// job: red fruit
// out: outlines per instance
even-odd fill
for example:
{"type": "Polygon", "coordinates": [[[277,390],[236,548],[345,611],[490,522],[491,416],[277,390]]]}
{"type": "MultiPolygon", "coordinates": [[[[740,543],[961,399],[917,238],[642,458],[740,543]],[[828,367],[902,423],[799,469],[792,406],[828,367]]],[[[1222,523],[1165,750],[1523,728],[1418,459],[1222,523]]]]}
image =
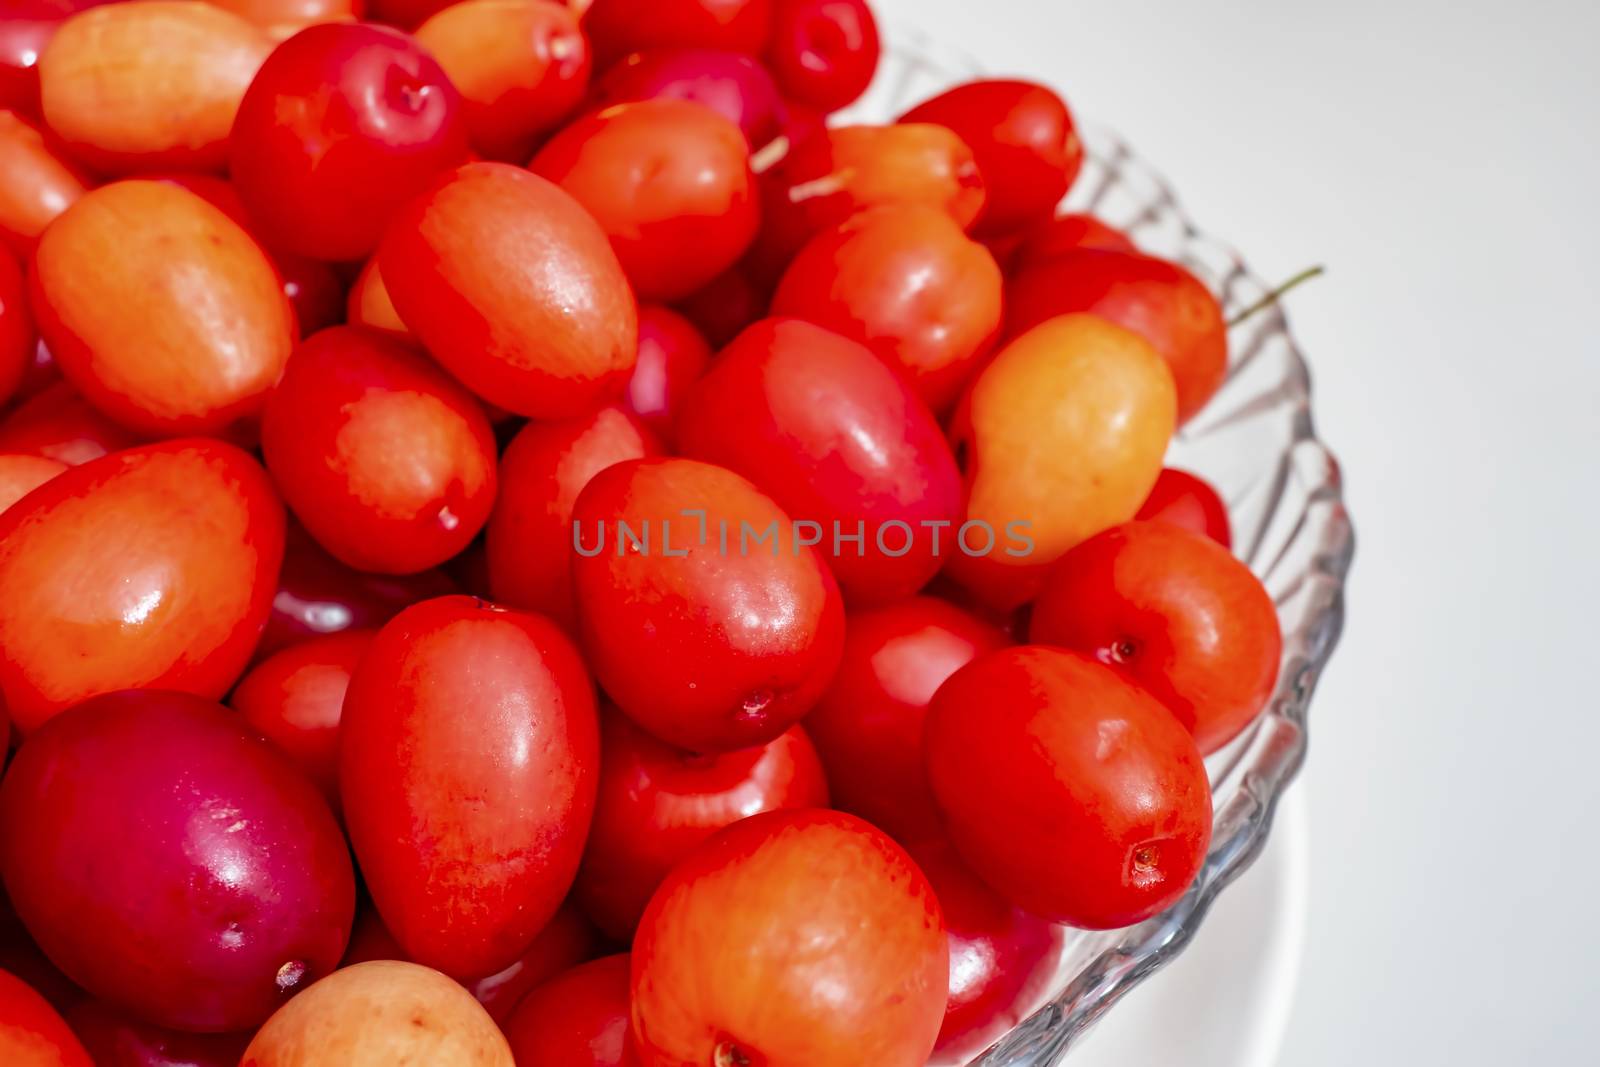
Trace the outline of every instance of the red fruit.
{"type": "Polygon", "coordinates": [[[27,298],[24,275],[21,267],[10,253],[0,246],[0,405],[8,402],[17,391],[35,357],[38,342],[27,298]]]}
{"type": "Polygon", "coordinates": [[[575,199],[547,180],[507,164],[473,163],[448,173],[400,215],[385,240],[379,257],[383,280],[402,320],[434,357],[480,396],[514,412],[538,419],[580,415],[620,392],[637,355],[637,318],[631,290],[603,231],[575,199]]]}
{"type": "Polygon", "coordinates": [[[94,409],[67,382],[55,382],[20,404],[0,419],[0,451],[46,457],[70,466],[76,466],[137,444],[138,438],[94,409]]]}
{"type": "Polygon", "coordinates": [[[978,227],[985,234],[1003,234],[1053,211],[1077,177],[1083,161],[1083,148],[1066,103],[1049,88],[1025,81],[983,80],[960,85],[914,108],[900,119],[907,123],[932,123],[951,128],[971,149],[989,196],[978,227]]]}
{"type": "Polygon", "coordinates": [[[346,845],[322,797],[285,759],[219,705],[187,694],[146,690],[101,695],[59,716],[27,741],[0,788],[0,868],[17,913],[54,962],[86,990],[161,1026],[204,1032],[239,1030],[261,1023],[286,997],[333,970],[344,950],[354,912],[354,881],[346,845]]]}
{"type": "Polygon", "coordinates": [[[798,319],[768,319],[750,328],[723,351],[686,399],[677,422],[679,446],[686,455],[722,465],[749,478],[795,518],[820,524],[820,546],[846,595],[858,603],[885,602],[916,593],[938,570],[961,514],[960,477],[942,429],[909,385],[859,344],[798,319]]]}
{"type": "Polygon", "coordinates": [[[1174,524],[1209,537],[1226,548],[1231,548],[1232,541],[1230,520],[1226,506],[1212,486],[1198,476],[1173,468],[1164,468],[1145,502],[1135,517],[1139,520],[1159,520],[1174,524]]]}
{"type": "Polygon", "coordinates": [[[0,1061],[11,1067],[97,1067],[90,1057],[66,1023],[46,999],[16,976],[0,969],[0,1061]]]}
{"type": "Polygon", "coordinates": [[[876,22],[866,0],[774,0],[772,36],[764,55],[786,98],[825,112],[836,111],[857,99],[868,88],[876,71],[881,49],[876,22]]]}
{"type": "Polygon", "coordinates": [[[1023,239],[1012,257],[1012,271],[1088,249],[1137,253],[1137,247],[1127,235],[1092,215],[1068,213],[1052,218],[1048,221],[1024,231],[1023,239]]]}
{"type": "Polygon", "coordinates": [[[707,841],[673,871],[652,899],[633,946],[631,994],[634,1036],[643,1062],[651,1064],[759,1064],[768,1067],[922,1067],[931,1051],[942,1020],[948,986],[948,951],[939,904],[925,877],[901,848],[860,819],[835,811],[768,812],[736,823],[707,841]]]}
{"type": "Polygon", "coordinates": [[[1030,630],[1031,640],[1068,647],[1106,664],[1165,704],[1191,734],[1203,755],[1218,750],[1254,720],[1272,694],[1279,667],[1282,645],[1278,618],[1271,597],[1251,571],[1224,548],[1201,534],[1162,522],[1133,522],[1109,529],[1072,550],[1056,564],[1035,607],[1030,630]]]}
{"type": "Polygon", "coordinates": [[[923,727],[929,702],[948,677],[974,659],[1011,643],[997,628],[943,600],[924,596],[851,614],[847,618],[843,659],[830,687],[804,723],[823,761],[835,806],[860,816],[903,842],[940,834],[941,826],[923,766],[923,727]]]}
{"type": "Polygon", "coordinates": [[[407,575],[435,566],[462,552],[488,519],[496,491],[496,451],[492,430],[475,397],[410,347],[377,332],[352,327],[336,327],[317,335],[299,346],[267,403],[262,422],[262,447],[267,465],[292,510],[316,540],[338,559],[357,569],[407,575]]]}
{"type": "Polygon", "coordinates": [[[93,186],[92,180],[59,152],[37,128],[15,113],[0,110],[0,242],[6,243],[19,256],[29,256],[43,228],[93,186]]]}
{"type": "Polygon", "coordinates": [[[61,23],[79,11],[105,3],[109,0],[10,0],[0,25],[0,107],[36,117],[39,110],[39,92],[38,59],[61,23]]]}
{"type": "Polygon", "coordinates": [[[759,55],[768,37],[771,17],[769,0],[594,0],[584,13],[582,25],[595,50],[597,67],[604,70],[630,53],[653,48],[682,47],[712,48],[759,55]]]}
{"type": "Polygon", "coordinates": [[[927,773],[952,841],[970,868],[1013,904],[1043,918],[1091,929],[1109,929],[1136,924],[1171,905],[1188,889],[1204,862],[1211,831],[1211,799],[1205,767],[1191,737],[1160,703],[1103,665],[1072,651],[1025,645],[985,655],[953,675],[933,698],[925,727],[927,773]]]}
{"type": "Polygon", "coordinates": [[[1180,423],[1195,414],[1222,384],[1228,365],[1227,326],[1218,301],[1200,280],[1179,264],[1139,254],[1090,249],[1040,263],[1020,271],[1007,284],[1006,332],[1013,337],[1050,318],[1071,313],[1088,312],[1144,336],[1168,364],[1177,385],[1180,423]]]}
{"type": "Polygon", "coordinates": [[[0,453],[0,512],[10,508],[32,491],[69,468],[64,464],[45,457],[14,453],[0,453]]]}
{"type": "Polygon", "coordinates": [[[433,15],[456,2],[458,0],[366,0],[367,18],[375,22],[385,22],[403,29],[413,29],[433,15]]]}
{"type": "Polygon", "coordinates": [[[67,1012],[73,1028],[98,1067],[236,1067],[250,1039],[250,1033],[212,1034],[192,1034],[156,1026],[133,1017],[101,1001],[84,1000],[67,1012]]]}
{"type": "Polygon", "coordinates": [[[375,257],[364,264],[349,292],[346,307],[346,321],[352,326],[364,326],[383,331],[394,337],[414,342],[391,302],[375,257]]]}
{"type": "Polygon", "coordinates": [[[593,957],[600,945],[599,934],[585,917],[571,904],[563,904],[520,957],[503,970],[468,984],[468,989],[497,1023],[503,1023],[529,992],[564,972],[593,957]]]}
{"type": "Polygon", "coordinates": [[[739,128],[712,109],[681,100],[657,99],[609,107],[579,119],[551,138],[528,167],[568,191],[602,225],[637,295],[643,300],[668,301],[688,295],[734,264],[749,246],[759,226],[759,208],[749,161],[749,148],[739,128]]]}
{"type": "Polygon", "coordinates": [[[338,794],[339,725],[345,693],[351,676],[374,635],[369,630],[351,630],[316,638],[282,650],[262,660],[243,677],[229,698],[229,703],[255,731],[277,746],[307,778],[319,787],[337,810],[338,794]]]}
{"type": "Polygon", "coordinates": [[[14,912],[4,893],[0,890],[0,970],[20,979],[38,993],[58,1011],[66,1011],[83,999],[83,991],[75,985],[44,955],[14,912]]]}
{"type": "Polygon", "coordinates": [[[661,440],[671,442],[674,415],[688,389],[702,376],[711,358],[711,351],[705,339],[688,319],[664,306],[644,305],[639,308],[639,344],[638,357],[622,403],[623,410],[631,412],[661,440]]]}
{"type": "Polygon", "coordinates": [[[434,55],[463,97],[465,119],[473,147],[487,158],[520,163],[528,158],[540,136],[561,123],[583,100],[590,76],[591,57],[588,43],[579,29],[578,14],[563,4],[541,0],[470,0],[443,8],[415,31],[418,43],[434,55]]]}
{"type": "Polygon", "coordinates": [[[770,294],[759,286],[743,268],[737,266],[723,273],[677,304],[677,309],[683,313],[705,337],[714,349],[722,348],[747,327],[765,316],[770,294]]]}
{"type": "Polygon", "coordinates": [[[583,964],[542,985],[527,996],[505,1023],[506,1034],[518,1065],[548,1064],[563,1067],[639,1067],[629,1030],[630,955],[622,953],[583,964]]]}
{"type": "Polygon", "coordinates": [[[188,439],[130,449],[60,474],[0,516],[0,690],[14,724],[29,732],[61,710],[95,694],[133,687],[178,690],[219,699],[243,670],[265,621],[283,552],[284,518],[265,472],[242,451],[217,441],[188,439]]]}
{"type": "Polygon", "coordinates": [[[611,67],[593,88],[594,102],[606,105],[657,99],[681,100],[704,105],[740,127],[752,152],[763,148],[783,133],[788,119],[786,106],[769,71],[751,56],[735,52],[692,47],[655,49],[632,54],[611,67]]]}
{"type": "Polygon", "coordinates": [[[151,434],[216,433],[258,412],[283,369],[295,339],[296,321],[274,266],[256,241],[229,217],[197,195],[168,182],[123,181],[87,193],[55,220],[38,242],[29,281],[39,328],[67,379],[96,407],[129,428],[151,434]]]}
{"type": "Polygon", "coordinates": [[[577,651],[553,624],[538,616],[496,607],[469,597],[446,597],[412,606],[381,629],[351,679],[341,725],[341,793],[349,835],[374,900],[387,925],[412,960],[462,978],[492,974],[517,960],[557,910],[575,875],[591,816],[599,754],[593,687],[577,651]]]}
{"type": "Polygon", "coordinates": [[[731,751],[769,742],[800,719],[823,691],[837,664],[842,642],[843,614],[837,585],[813,548],[795,543],[790,517],[750,483],[724,468],[685,459],[645,459],[619,464],[599,473],[579,495],[572,516],[581,546],[572,568],[585,647],[602,687],[633,720],[664,741],[699,752],[731,751]],[[649,551],[633,548],[649,527],[649,551]],[[775,536],[764,544],[753,539],[769,531],[775,536]],[[748,530],[748,552],[740,549],[748,530]]]}
{"type": "Polygon", "coordinates": [[[947,213],[918,203],[869,208],[810,241],[789,264],[772,301],[773,315],[800,317],[870,347],[879,358],[908,377],[931,409],[942,414],[952,407],[1001,331],[1003,278],[999,267],[986,248],[969,238],[947,213]]]}
{"type": "Polygon", "coordinates": [[[619,462],[661,454],[660,446],[639,420],[612,406],[581,418],[551,423],[531,422],[518,432],[501,459],[500,483],[503,487],[487,528],[486,539],[490,589],[496,599],[515,607],[542,612],[573,631],[577,617],[572,594],[573,506],[581,491],[597,473],[619,462]]]}
{"type": "Polygon", "coordinates": [[[231,137],[231,175],[256,224],[283,247],[320,260],[354,260],[370,255],[398,210],[431,183],[438,174],[467,158],[467,132],[460,96],[437,62],[407,35],[366,23],[312,25],[278,46],[266,60],[241,102],[231,137]]]}
{"type": "Polygon", "coordinates": [[[603,760],[593,825],[574,892],[582,908],[610,938],[627,943],[656,888],[679,862],[715,832],[743,818],[765,811],[828,806],[828,789],[818,755],[802,729],[793,727],[766,745],[717,755],[694,755],[659,742],[618,713],[610,713],[602,719],[603,760]]]}
{"type": "Polygon", "coordinates": [[[939,838],[914,844],[909,850],[937,894],[944,917],[950,952],[950,993],[936,1051],[965,1050],[970,1058],[995,1040],[1022,1018],[1021,1012],[1032,1006],[1026,1002],[1052,974],[1050,966],[1061,939],[1051,924],[1010,905],[965,866],[948,843],[939,838]]]}

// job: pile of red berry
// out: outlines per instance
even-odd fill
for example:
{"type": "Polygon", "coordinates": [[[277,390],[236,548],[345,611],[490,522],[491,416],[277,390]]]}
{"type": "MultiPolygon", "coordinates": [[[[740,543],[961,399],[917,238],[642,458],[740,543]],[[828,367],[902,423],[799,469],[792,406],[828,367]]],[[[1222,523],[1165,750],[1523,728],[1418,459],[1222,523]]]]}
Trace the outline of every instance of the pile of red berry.
{"type": "Polygon", "coordinates": [[[0,17],[0,696],[14,751],[0,787],[0,1064],[291,1067],[908,1067],[978,1052],[1048,991],[1064,929],[1134,925],[1175,903],[1205,862],[1213,809],[1204,758],[1242,733],[1272,695],[1281,653],[1276,610],[1256,577],[1230,553],[1226,510],[1205,482],[1161,465],[1172,435],[1221,386],[1228,359],[1224,315],[1201,281],[1090,216],[1055,214],[1083,162],[1071,115],[1051,89],[1017,80],[961,84],[885,126],[827,124],[873,80],[880,36],[864,0],[186,0],[11,0],[0,17]]]}

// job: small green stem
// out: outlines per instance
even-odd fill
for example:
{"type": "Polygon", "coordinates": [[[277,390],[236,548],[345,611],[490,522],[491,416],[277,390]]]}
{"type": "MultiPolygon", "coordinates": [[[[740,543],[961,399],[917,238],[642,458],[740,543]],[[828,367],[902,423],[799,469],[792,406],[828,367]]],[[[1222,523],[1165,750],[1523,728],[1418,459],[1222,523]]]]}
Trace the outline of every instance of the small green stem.
{"type": "Polygon", "coordinates": [[[1285,295],[1305,282],[1325,273],[1325,266],[1317,265],[1301,271],[1232,317],[1227,324],[1230,329],[1239,325],[1264,309],[1278,303],[1285,295]]]}

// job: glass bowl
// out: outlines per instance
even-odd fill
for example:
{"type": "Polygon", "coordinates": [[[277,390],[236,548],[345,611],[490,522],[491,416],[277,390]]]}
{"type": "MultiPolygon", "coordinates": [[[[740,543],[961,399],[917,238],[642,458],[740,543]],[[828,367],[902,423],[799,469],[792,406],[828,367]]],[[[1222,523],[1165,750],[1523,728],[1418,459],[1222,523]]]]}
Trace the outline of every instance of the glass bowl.
{"type": "MultiPolygon", "coordinates": [[[[1353,553],[1353,530],[1341,497],[1338,462],[1314,434],[1308,372],[1280,306],[1261,311],[1231,330],[1229,375],[1219,393],[1182,430],[1169,449],[1168,464],[1198,473],[1216,486],[1228,505],[1236,552],[1261,577],[1277,604],[1284,638],[1280,679],[1268,708],[1241,738],[1207,760],[1215,799],[1214,836],[1205,866],[1189,892],[1169,910],[1135,927],[1103,933],[1062,928],[1062,951],[1053,973],[1011,1017],[1019,1021],[988,1048],[963,1049],[934,1063],[968,1063],[974,1067],[1044,1067],[1057,1063],[1088,1027],[1132,988],[1184,949],[1218,894],[1252,863],[1266,842],[1277,802],[1305,758],[1309,699],[1342,631],[1344,583],[1353,553]]],[[[1127,232],[1149,253],[1181,262],[1212,288],[1229,316],[1261,299],[1269,289],[1232,249],[1206,236],[1189,220],[1167,184],[1114,135],[1090,125],[1079,127],[1089,157],[1065,207],[1093,213],[1127,232]]],[[[872,89],[837,122],[886,122],[947,87],[982,74],[982,65],[910,28],[886,26],[884,60],[872,89]]]]}

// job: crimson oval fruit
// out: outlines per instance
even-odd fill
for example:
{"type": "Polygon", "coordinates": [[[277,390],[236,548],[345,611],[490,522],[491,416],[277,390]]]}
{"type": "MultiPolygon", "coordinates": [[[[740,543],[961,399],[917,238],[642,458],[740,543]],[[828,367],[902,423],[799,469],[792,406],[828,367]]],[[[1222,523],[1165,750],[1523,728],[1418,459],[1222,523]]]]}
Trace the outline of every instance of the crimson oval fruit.
{"type": "Polygon", "coordinates": [[[189,191],[166,182],[126,181],[105,186],[83,196],[48,228],[35,251],[30,284],[39,327],[66,378],[96,407],[134,430],[151,434],[214,433],[258,411],[283,369],[295,338],[294,314],[274,268],[255,240],[221,211],[189,191]]]}
{"type": "Polygon", "coordinates": [[[238,1067],[396,1067],[401,1064],[434,1067],[513,1067],[512,1053],[494,1022],[464,989],[441,973],[410,962],[377,960],[346,967],[318,982],[277,1011],[251,1040],[238,1067]]]}
{"type": "Polygon", "coordinates": [[[773,0],[773,31],[764,56],[787,98],[825,113],[840,109],[857,99],[871,83],[881,53],[877,24],[866,0],[773,0]]]}
{"type": "Polygon", "coordinates": [[[702,376],[711,359],[710,347],[695,325],[676,311],[655,305],[642,305],[639,310],[638,356],[623,399],[622,407],[636,416],[660,439],[671,443],[673,436],[672,425],[676,411],[692,384],[702,376]]]}
{"type": "Polygon", "coordinates": [[[646,1064],[762,1064],[768,1067],[923,1067],[940,1029],[948,987],[948,952],[939,904],[925,877],[900,847],[856,817],[829,810],[767,812],[734,824],[707,841],[677,867],[654,895],[633,944],[631,993],[634,1037],[646,1064]]]}
{"type": "Polygon", "coordinates": [[[0,238],[17,254],[25,256],[31,252],[39,235],[50,222],[92,187],[92,180],[68,160],[32,124],[13,112],[0,111],[0,238]]]}
{"type": "Polygon", "coordinates": [[[336,967],[354,919],[354,881],[348,851],[323,798],[285,759],[218,704],[188,694],[142,690],[105,694],[60,715],[26,742],[0,788],[0,865],[11,900],[28,929],[66,974],[86,989],[159,1025],[206,1032],[237,1030],[259,1024],[283,999],[336,967]]]}
{"type": "Polygon", "coordinates": [[[1260,712],[1272,694],[1279,667],[1282,640],[1276,610],[1264,586],[1245,565],[1205,535],[1162,522],[1135,522],[1113,527],[1071,550],[1055,565],[1034,608],[1030,628],[1031,640],[1074,649],[1109,665],[1166,705],[1192,734],[1202,754],[1214,752],[1238,735],[1260,712]]]}
{"type": "Polygon", "coordinates": [[[112,421],[95,409],[67,382],[57,381],[20,403],[0,418],[0,451],[45,457],[70,466],[76,466],[139,443],[139,438],[126,428],[112,421]]]}
{"type": "Polygon", "coordinates": [[[824,763],[834,805],[868,820],[902,842],[938,835],[942,829],[923,766],[923,727],[929,703],[943,682],[973,659],[1010,644],[1002,631],[946,601],[921,595],[881,607],[853,612],[847,617],[843,658],[831,686],[805,720],[805,727],[824,763]]]}
{"type": "Polygon", "coordinates": [[[231,12],[193,0],[145,0],[139,3],[112,3],[82,12],[63,22],[40,57],[39,70],[42,111],[49,128],[65,142],[75,156],[101,173],[123,174],[164,169],[217,170],[226,162],[229,135],[242,99],[272,48],[271,40],[256,27],[231,12]]]}
{"type": "Polygon", "coordinates": [[[504,1023],[515,1007],[530,991],[597,954],[601,941],[601,935],[574,905],[567,903],[562,906],[517,959],[500,971],[469,983],[467,988],[497,1023],[504,1023]]]}
{"type": "Polygon", "coordinates": [[[1050,213],[1069,190],[1083,163],[1084,151],[1067,105],[1050,88],[1026,81],[982,80],[959,85],[911,110],[900,121],[910,123],[933,123],[950,128],[971,148],[989,196],[977,227],[986,234],[1004,234],[1050,213]]]}
{"type": "Polygon", "coordinates": [[[283,550],[284,515],[263,470],[242,451],[218,441],[187,439],[129,449],[60,474],[0,516],[0,692],[13,722],[25,732],[88,696],[130,687],[176,689],[217,699],[241,673],[266,619],[283,550]]]}
{"type": "Polygon", "coordinates": [[[631,961],[626,953],[588,962],[570,970],[535,989],[518,1006],[504,1027],[518,1065],[558,1064],[562,1067],[639,1067],[630,1036],[629,992],[631,961]]]}
{"type": "Polygon", "coordinates": [[[749,478],[795,518],[821,524],[822,549],[845,594],[856,602],[885,602],[917,592],[939,569],[942,555],[950,549],[961,506],[959,474],[941,427],[907,383],[859,344],[804,321],[770,318],[749,328],[722,352],[686,399],[677,421],[679,448],[687,455],[725,466],[749,478]]]}
{"type": "Polygon", "coordinates": [[[795,726],[765,745],[714,755],[695,755],[659,742],[614,711],[602,719],[602,746],[604,752],[593,824],[574,891],[577,901],[602,930],[613,938],[626,943],[657,886],[676,864],[713,833],[734,822],[763,811],[828,806],[828,791],[821,763],[804,731],[795,726]]]}
{"type": "Polygon", "coordinates": [[[473,147],[488,158],[518,162],[526,160],[539,137],[564,119],[583,100],[591,69],[590,46],[579,29],[578,15],[564,4],[543,0],[470,0],[444,8],[416,29],[417,42],[432,53],[463,97],[465,120],[473,147]]]}
{"type": "Polygon", "coordinates": [[[969,238],[948,214],[923,204],[888,205],[861,211],[835,229],[819,235],[798,252],[782,277],[772,301],[773,315],[800,317],[868,346],[881,360],[908,376],[934,412],[948,412],[1000,333],[1003,284],[1000,268],[986,248],[969,238]]]}
{"type": "Polygon", "coordinates": [[[55,460],[40,456],[16,453],[0,453],[0,513],[22,499],[33,490],[52,479],[67,469],[66,465],[55,460]]]}
{"type": "Polygon", "coordinates": [[[1179,469],[1164,468],[1135,518],[1141,520],[1160,520],[1178,525],[1209,537],[1225,548],[1232,547],[1231,526],[1227,508],[1215,489],[1200,477],[1179,469]]]}
{"type": "Polygon", "coordinates": [[[844,618],[838,589],[827,567],[786,513],[745,479],[721,467],[685,459],[656,458],[620,463],[597,474],[579,496],[573,511],[575,547],[573,577],[584,644],[600,684],[622,710],[655,736],[689,750],[711,752],[746,748],[773,740],[806,713],[825,687],[839,660],[844,618]]]}
{"type": "Polygon", "coordinates": [[[572,194],[603,227],[637,295],[644,300],[667,301],[686,296],[738,261],[758,231],[759,210],[747,144],[739,128],[711,109],[686,101],[660,98],[607,107],[572,123],[546,143],[528,166],[572,194]]]}
{"type": "Polygon", "coordinates": [[[1088,312],[1142,335],[1168,363],[1178,389],[1179,422],[1192,418],[1220,387],[1226,375],[1228,354],[1227,325],[1218,300],[1197,277],[1181,265],[1141,254],[1101,249],[1087,249],[1030,266],[1016,273],[1007,285],[1006,331],[1013,337],[1052,317],[1088,312]]]}
{"type": "Polygon", "coordinates": [[[531,422],[517,433],[501,457],[501,491],[485,533],[490,590],[495,598],[511,606],[542,612],[571,629],[577,624],[572,590],[573,506],[580,492],[597,473],[619,462],[661,454],[660,445],[639,420],[614,407],[605,407],[588,416],[557,422],[531,422]]]}
{"type": "Polygon", "coordinates": [[[268,399],[262,422],[262,447],[266,462],[292,511],[319,543],[341,561],[361,570],[409,574],[440,564],[461,552],[484,525],[493,506],[496,482],[494,433],[476,399],[432,363],[401,342],[361,328],[334,327],[304,342],[289,360],[282,379],[268,399]]]}
{"type": "Polygon", "coordinates": [[[249,1033],[197,1034],[164,1028],[141,1020],[98,1000],[85,1000],[68,1010],[68,1020],[98,1067],[236,1067],[249,1039],[249,1033]]]}
{"type": "Polygon", "coordinates": [[[1024,645],[979,658],[950,678],[933,698],[925,728],[928,777],[954,845],[973,870],[1012,903],[1043,918],[1094,930],[1130,926],[1170,906],[1189,888],[1205,860],[1213,819],[1205,765],[1190,735],[1159,702],[1108,667],[1072,651],[1024,645]]]}
{"type": "Polygon", "coordinates": [[[25,281],[21,266],[9,252],[0,246],[0,405],[8,402],[17,391],[34,360],[38,344],[31,311],[27,302],[25,281]]]}
{"type": "Polygon", "coordinates": [[[576,873],[594,802],[598,741],[594,689],[577,651],[555,625],[542,617],[501,608],[469,597],[442,597],[404,610],[380,630],[350,680],[341,723],[340,792],[350,837],[375,904],[409,958],[459,977],[478,977],[499,971],[517,958],[556,912],[576,873]]]}
{"type": "Polygon", "coordinates": [[[322,260],[355,260],[371,254],[397,211],[444,170],[465,159],[469,142],[459,94],[437,62],[407,35],[369,24],[326,24],[304,29],[272,52],[241,102],[231,138],[230,170],[238,191],[257,223],[287,249],[322,260]]]}
{"type": "Polygon", "coordinates": [[[374,636],[369,630],[349,630],[315,638],[279,651],[261,661],[242,678],[227,701],[255,731],[272,743],[337,806],[339,726],[344,698],[351,676],[374,636]]]}
{"type": "Polygon", "coordinates": [[[1013,257],[1012,268],[1016,270],[1086,249],[1101,249],[1134,253],[1138,249],[1129,236],[1093,215],[1074,213],[1065,213],[1027,230],[1013,257]]]}
{"type": "Polygon", "coordinates": [[[66,1023],[46,999],[16,975],[0,969],[0,1061],[11,1067],[97,1067],[66,1023]]]}
{"type": "Polygon", "coordinates": [[[579,415],[620,392],[637,356],[637,318],[632,292],[603,230],[566,191],[543,178],[507,164],[473,162],[448,173],[400,214],[385,240],[379,258],[383,279],[399,316],[431,354],[478,395],[515,413],[543,419],[579,415]]]}
{"type": "Polygon", "coordinates": [[[594,45],[598,67],[603,70],[630,53],[652,48],[689,47],[716,48],[751,54],[759,53],[770,32],[770,0],[593,0],[584,13],[582,27],[594,45]]]}
{"type": "Polygon", "coordinates": [[[783,132],[787,122],[786,107],[769,72],[751,56],[735,52],[701,48],[661,48],[635,53],[616,63],[595,84],[593,95],[597,103],[614,104],[656,99],[675,99],[701,104],[739,126],[752,152],[767,146],[783,132]]]}

